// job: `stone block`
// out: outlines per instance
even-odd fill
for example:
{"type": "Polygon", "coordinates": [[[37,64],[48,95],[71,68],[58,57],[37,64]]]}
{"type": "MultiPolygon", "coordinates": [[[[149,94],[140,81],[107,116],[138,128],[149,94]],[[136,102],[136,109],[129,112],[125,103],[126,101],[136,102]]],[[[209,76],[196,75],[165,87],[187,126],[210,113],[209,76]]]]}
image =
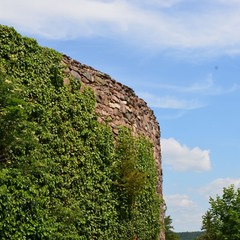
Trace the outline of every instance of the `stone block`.
{"type": "Polygon", "coordinates": [[[81,77],[77,71],[71,70],[70,73],[75,79],[80,80],[81,80],[81,77]]]}

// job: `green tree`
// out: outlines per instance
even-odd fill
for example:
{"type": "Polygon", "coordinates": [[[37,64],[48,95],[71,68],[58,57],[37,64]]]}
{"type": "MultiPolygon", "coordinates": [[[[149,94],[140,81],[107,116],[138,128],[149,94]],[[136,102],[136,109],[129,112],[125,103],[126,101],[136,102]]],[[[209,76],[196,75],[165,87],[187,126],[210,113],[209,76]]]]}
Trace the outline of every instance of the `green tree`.
{"type": "Polygon", "coordinates": [[[178,235],[173,231],[174,227],[172,225],[172,220],[170,216],[165,216],[164,220],[165,228],[165,236],[166,240],[178,240],[180,239],[178,235]]]}
{"type": "Polygon", "coordinates": [[[202,229],[206,232],[198,239],[204,240],[202,239],[211,240],[240,240],[240,187],[236,191],[233,184],[227,188],[223,189],[223,196],[217,196],[215,200],[211,197],[209,202],[210,204],[210,208],[203,217],[202,229]]]}

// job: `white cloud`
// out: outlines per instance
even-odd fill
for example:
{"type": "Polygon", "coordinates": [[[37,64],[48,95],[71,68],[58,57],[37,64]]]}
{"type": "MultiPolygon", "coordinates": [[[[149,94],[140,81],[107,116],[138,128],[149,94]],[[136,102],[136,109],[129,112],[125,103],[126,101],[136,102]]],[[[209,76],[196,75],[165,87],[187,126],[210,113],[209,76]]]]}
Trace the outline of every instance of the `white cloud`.
{"type": "Polygon", "coordinates": [[[175,194],[173,195],[166,195],[165,198],[166,203],[167,207],[167,211],[166,215],[170,215],[173,221],[173,226],[175,227],[175,231],[199,231],[201,228],[202,216],[204,213],[201,209],[198,204],[190,199],[188,195],[180,194],[175,194]]]}
{"type": "Polygon", "coordinates": [[[239,0],[215,0],[216,2],[221,3],[227,5],[231,5],[235,6],[240,5],[240,4],[239,0]]]}
{"type": "MultiPolygon", "coordinates": [[[[94,36],[106,34],[108,32],[113,34],[114,29],[118,29],[119,33],[124,32],[127,28],[128,22],[131,22],[131,14],[132,12],[129,6],[123,1],[108,1],[86,0],[71,0],[67,1],[55,0],[50,1],[46,0],[37,1],[23,0],[21,2],[13,0],[6,0],[0,9],[0,19],[7,20],[11,23],[19,27],[25,31],[44,36],[48,38],[64,39],[75,38],[85,36],[94,35],[94,36]],[[123,13],[125,17],[122,17],[123,13]]],[[[132,18],[138,19],[136,16],[132,18]]]]}
{"type": "Polygon", "coordinates": [[[157,84],[156,83],[155,88],[162,89],[178,93],[196,94],[201,95],[219,95],[231,93],[240,90],[240,85],[235,83],[233,85],[229,86],[221,86],[216,84],[213,78],[212,74],[210,74],[206,79],[200,82],[196,82],[192,84],[189,86],[184,86],[165,84],[157,84]]]}
{"type": "Polygon", "coordinates": [[[217,1],[211,5],[205,0],[202,4],[192,3],[187,0],[176,0],[160,1],[154,0],[141,2],[129,0],[114,0],[110,1],[98,0],[70,0],[66,1],[60,0],[43,0],[39,1],[25,0],[2,0],[0,10],[0,20],[4,23],[13,25],[22,31],[28,32],[51,38],[65,39],[74,38],[85,36],[123,37],[126,41],[131,42],[140,46],[151,48],[155,50],[172,49],[197,49],[201,52],[207,51],[209,53],[227,54],[233,52],[238,54],[240,47],[240,32],[236,30],[240,24],[240,6],[239,1],[232,1],[227,7],[223,7],[227,4],[225,0],[217,1]],[[191,7],[187,10],[183,7],[188,3],[191,7]],[[149,9],[146,5],[153,5],[149,9]]]}
{"type": "Polygon", "coordinates": [[[189,100],[177,98],[177,97],[170,96],[158,97],[146,92],[140,92],[139,95],[142,98],[147,102],[150,107],[168,109],[172,109],[187,110],[191,110],[203,107],[203,105],[196,100],[194,99],[189,100]]]}
{"type": "Polygon", "coordinates": [[[159,116],[157,117],[161,120],[169,120],[178,119],[182,117],[186,114],[186,111],[184,110],[180,110],[173,113],[163,114],[162,114],[159,116]]]}
{"type": "Polygon", "coordinates": [[[152,6],[156,8],[156,7],[163,8],[167,8],[172,7],[178,4],[183,1],[185,0],[147,0],[149,1],[143,0],[131,0],[132,4],[134,1],[134,4],[142,5],[147,6],[152,6]]]}
{"type": "Polygon", "coordinates": [[[209,199],[210,196],[214,198],[217,195],[222,195],[222,191],[224,187],[227,187],[231,185],[233,183],[236,188],[240,188],[240,178],[236,179],[232,178],[218,178],[211,182],[207,185],[206,186],[201,188],[199,192],[205,196],[205,198],[209,199]]]}
{"type": "Polygon", "coordinates": [[[165,200],[167,204],[167,206],[172,207],[184,207],[188,208],[191,207],[195,207],[196,204],[192,201],[189,198],[189,196],[180,194],[176,194],[172,195],[169,195],[165,196],[165,200]]]}
{"type": "Polygon", "coordinates": [[[239,90],[240,89],[240,85],[234,83],[233,85],[229,86],[225,86],[217,85],[214,80],[212,74],[210,74],[206,80],[201,82],[202,83],[196,83],[188,88],[184,88],[186,92],[202,94],[203,95],[219,95],[231,93],[239,90]]]}
{"type": "Polygon", "coordinates": [[[177,141],[173,138],[169,138],[167,139],[162,139],[161,141],[162,155],[163,163],[170,167],[170,169],[172,169],[176,171],[207,171],[211,169],[211,165],[209,153],[209,150],[203,150],[198,147],[193,147],[195,148],[191,149],[185,145],[182,145],[177,141]]]}
{"type": "Polygon", "coordinates": [[[176,92],[187,93],[200,93],[205,92],[211,88],[213,88],[213,81],[212,77],[208,77],[205,81],[199,82],[197,82],[189,86],[169,85],[171,84],[159,84],[155,86],[160,89],[164,89],[176,92]]]}

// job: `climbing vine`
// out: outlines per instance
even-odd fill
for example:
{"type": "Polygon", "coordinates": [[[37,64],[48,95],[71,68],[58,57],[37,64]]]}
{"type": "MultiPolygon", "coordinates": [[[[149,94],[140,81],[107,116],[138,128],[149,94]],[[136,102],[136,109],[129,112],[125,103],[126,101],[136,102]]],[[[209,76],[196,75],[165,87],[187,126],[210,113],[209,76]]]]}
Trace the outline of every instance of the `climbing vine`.
{"type": "Polygon", "coordinates": [[[133,137],[128,129],[122,129],[116,142],[109,127],[98,122],[95,110],[95,97],[93,91],[87,88],[80,92],[81,83],[75,78],[68,76],[71,84],[63,85],[64,68],[61,62],[62,56],[54,50],[40,47],[35,40],[23,37],[13,29],[0,25],[0,177],[0,239],[7,239],[87,239],[131,239],[137,236],[140,239],[156,239],[160,228],[159,217],[160,201],[155,191],[156,181],[156,170],[153,157],[151,144],[144,137],[133,137]]]}
{"type": "Polygon", "coordinates": [[[121,239],[157,239],[160,229],[160,224],[159,213],[161,201],[156,193],[157,173],[153,156],[152,145],[147,139],[142,136],[138,137],[134,137],[129,129],[125,128],[121,128],[118,138],[116,149],[116,154],[118,162],[116,169],[116,176],[115,185],[118,193],[117,196],[120,201],[120,205],[118,209],[119,218],[122,223],[122,232],[127,235],[121,239]]]}

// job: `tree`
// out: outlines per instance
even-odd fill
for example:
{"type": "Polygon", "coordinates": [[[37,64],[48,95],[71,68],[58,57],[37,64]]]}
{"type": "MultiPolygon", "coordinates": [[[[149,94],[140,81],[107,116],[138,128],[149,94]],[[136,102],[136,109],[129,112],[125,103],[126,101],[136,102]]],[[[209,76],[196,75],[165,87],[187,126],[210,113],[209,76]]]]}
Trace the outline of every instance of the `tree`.
{"type": "Polygon", "coordinates": [[[229,187],[223,189],[223,196],[217,196],[215,200],[211,197],[209,202],[210,204],[210,208],[203,217],[202,230],[206,231],[204,235],[199,239],[220,240],[240,240],[240,187],[236,191],[233,184],[229,187]]]}
{"type": "Polygon", "coordinates": [[[172,220],[170,216],[165,216],[164,220],[165,226],[165,236],[166,240],[178,240],[180,239],[178,235],[174,232],[173,231],[174,227],[172,225],[172,220]]]}

